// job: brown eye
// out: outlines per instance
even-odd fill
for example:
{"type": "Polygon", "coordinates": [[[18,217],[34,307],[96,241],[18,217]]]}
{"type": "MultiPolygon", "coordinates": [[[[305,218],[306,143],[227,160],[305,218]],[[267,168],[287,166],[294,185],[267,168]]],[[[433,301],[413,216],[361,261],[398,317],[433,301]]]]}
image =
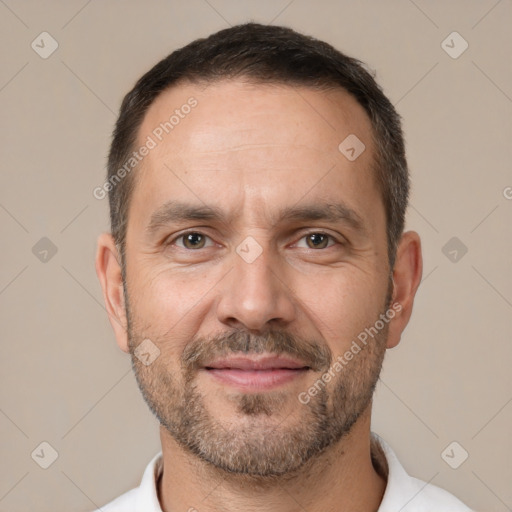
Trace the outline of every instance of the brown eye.
{"type": "Polygon", "coordinates": [[[180,236],[175,240],[181,240],[183,241],[181,246],[187,249],[192,249],[190,250],[199,249],[205,247],[206,239],[210,238],[205,235],[201,233],[197,232],[188,232],[180,236]]]}
{"type": "Polygon", "coordinates": [[[324,233],[312,233],[305,236],[308,247],[314,249],[322,249],[326,248],[329,240],[330,236],[324,233]]]}

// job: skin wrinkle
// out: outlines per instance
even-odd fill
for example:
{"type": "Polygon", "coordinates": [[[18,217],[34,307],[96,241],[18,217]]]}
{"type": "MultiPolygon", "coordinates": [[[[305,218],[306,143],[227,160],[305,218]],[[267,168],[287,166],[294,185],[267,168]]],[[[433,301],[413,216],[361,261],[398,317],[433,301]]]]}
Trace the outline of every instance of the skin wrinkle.
{"type": "MultiPolygon", "coordinates": [[[[326,388],[321,388],[318,399],[312,401],[312,423],[308,425],[306,437],[301,432],[293,430],[288,432],[286,439],[280,437],[275,446],[268,447],[269,441],[267,437],[253,439],[253,444],[238,433],[238,440],[224,428],[218,429],[206,411],[195,381],[196,373],[211,360],[231,354],[242,353],[274,353],[295,356],[320,374],[327,372],[332,365],[333,355],[327,346],[315,342],[301,341],[285,332],[268,332],[265,336],[253,337],[242,331],[235,331],[227,336],[223,334],[206,340],[199,338],[193,340],[187,345],[180,358],[180,368],[184,378],[183,387],[173,383],[171,376],[161,361],[155,361],[150,373],[134,354],[135,349],[146,335],[136,333],[131,321],[130,300],[126,303],[130,349],[134,372],[145,401],[159,420],[181,445],[214,466],[232,472],[267,477],[293,473],[301,468],[311,457],[320,453],[348,433],[360,415],[370,403],[384,357],[387,328],[380,332],[377,340],[366,348],[365,356],[360,357],[358,365],[353,365],[339,380],[330,397],[326,388]],[[248,456],[239,448],[243,446],[251,450],[248,456]],[[287,450],[277,450],[276,445],[287,445],[287,450]],[[344,409],[336,406],[344,403],[344,409]],[[260,449],[266,442],[267,448],[260,449]]],[[[230,398],[237,404],[239,413],[251,416],[262,414],[270,416],[276,411],[286,398],[283,394],[268,397],[265,393],[230,398]]],[[[389,287],[383,314],[389,306],[391,288],[389,287]]],[[[163,344],[154,339],[157,345],[163,344]]]]}
{"type": "MultiPolygon", "coordinates": [[[[187,408],[190,411],[192,408],[193,404],[198,404],[199,400],[194,394],[192,390],[196,387],[192,387],[189,391],[189,393],[186,398],[187,408]]],[[[244,463],[248,469],[252,467],[251,471],[252,471],[257,473],[265,470],[263,468],[258,468],[254,467],[254,461],[252,461],[253,467],[250,462],[246,460],[244,463]]],[[[246,412],[249,405],[250,398],[243,398],[243,404],[239,405],[238,411],[245,410],[246,412]]],[[[208,458],[211,461],[214,456],[214,454],[205,455],[206,448],[204,446],[200,449],[194,445],[195,449],[200,451],[198,453],[202,453],[204,457],[208,458]]],[[[253,401],[254,403],[252,405],[260,408],[264,407],[262,406],[263,399],[260,397],[258,398],[254,398],[253,401]],[[256,406],[256,401],[259,403],[256,406]]],[[[324,420],[320,420],[319,426],[320,424],[319,429],[324,432],[328,431],[327,430],[326,420],[324,416],[324,420]]],[[[226,154],[230,154],[232,149],[235,149],[235,151],[241,147],[233,144],[229,149],[225,151],[219,153],[226,154]]],[[[200,413],[201,409],[198,405],[193,415],[197,422],[197,418],[201,417],[200,413]]],[[[284,459],[281,459],[281,463],[285,465],[288,472],[290,469],[290,464],[295,463],[290,461],[283,462],[284,459]]],[[[244,190],[248,190],[248,184],[243,180],[240,184],[240,188],[244,190]]],[[[273,472],[271,471],[279,472],[283,472],[284,469],[275,468],[271,470],[267,467],[265,471],[273,472]]],[[[230,455],[229,462],[224,461],[224,467],[228,467],[229,465],[234,463],[232,458],[230,455]]],[[[321,405],[316,413],[322,417],[321,411],[322,407],[321,405]]],[[[194,439],[195,441],[200,434],[200,433],[196,431],[194,439]]],[[[203,428],[210,428],[210,438],[211,436],[211,432],[212,426],[207,426],[209,427],[204,426],[203,428]]],[[[268,147],[272,146],[269,144],[263,144],[262,147],[268,147]]],[[[187,428],[190,429],[189,420],[184,423],[187,423],[187,428]]],[[[350,418],[348,423],[353,423],[354,419],[350,418]]],[[[189,437],[187,442],[192,443],[193,440],[189,437]]],[[[328,437],[329,439],[334,436],[331,432],[328,437]]],[[[251,219],[250,218],[248,223],[246,219],[246,225],[251,223],[251,219]]],[[[159,418],[164,425],[166,421],[162,421],[161,415],[159,418]]],[[[306,451],[304,451],[304,458],[311,455],[306,455],[306,451]]],[[[269,406],[265,407],[268,414],[269,410],[269,406]]],[[[275,454],[273,456],[274,460],[278,459],[275,454]]],[[[222,464],[221,461],[217,461],[217,464],[222,464]]],[[[156,410],[155,403],[152,408],[156,410]]],[[[187,413],[183,410],[182,414],[184,415],[187,413]]],[[[268,352],[273,352],[269,347],[268,352]]],[[[199,155],[206,152],[198,152],[199,155]]],[[[206,419],[202,422],[206,425],[206,419]]],[[[179,435],[175,429],[175,435],[179,435]]],[[[293,435],[289,437],[293,440],[293,435]]],[[[327,405],[324,405],[324,411],[327,405]]],[[[318,434],[318,431],[315,435],[315,438],[318,434]]],[[[218,450],[218,441],[216,444],[218,450]]],[[[255,147],[254,143],[251,147],[255,147]]],[[[313,183],[317,180],[313,180],[312,179],[313,183]]],[[[267,156],[265,153],[265,160],[267,156]]],[[[242,177],[246,176],[244,173],[242,177]]],[[[149,397],[146,397],[148,400],[149,402],[149,397]]],[[[281,148],[284,145],[280,145],[281,148]]],[[[326,398],[324,395],[324,401],[326,398]]],[[[168,429],[170,426],[168,423],[168,429]]],[[[326,443],[330,441],[324,441],[326,443]]],[[[319,450],[322,448],[316,448],[319,450]]],[[[269,464],[266,461],[265,464],[269,464]]],[[[275,143],[273,146],[276,147],[275,143]]],[[[242,218],[242,215],[239,217],[242,218]]],[[[315,152],[318,153],[319,151],[315,152]]]]}
{"type": "Polygon", "coordinates": [[[384,205],[370,169],[373,159],[370,121],[356,101],[342,92],[327,103],[324,93],[303,88],[300,95],[286,86],[271,92],[263,85],[249,89],[237,82],[221,82],[202,90],[189,84],[164,91],[149,108],[139,132],[142,141],[162,115],[193,95],[199,106],[147,156],[132,197],[126,243],[126,274],[120,282],[127,332],[115,331],[120,347],[131,355],[132,367],[144,399],[159,421],[165,467],[158,491],[163,511],[191,508],[190,496],[209,495],[208,501],[201,502],[200,512],[223,510],[275,510],[290,512],[298,507],[290,495],[310,511],[347,509],[376,510],[386,483],[371,464],[369,440],[372,398],[387,347],[395,346],[407,321],[418,275],[410,270],[418,254],[407,256],[407,239],[397,260],[396,288],[405,316],[398,315],[373,338],[304,405],[297,400],[351,347],[351,342],[386,311],[392,300],[391,274],[388,264],[384,205]],[[214,359],[236,353],[250,355],[279,353],[294,356],[311,368],[287,384],[264,391],[243,392],[231,385],[219,383],[205,367],[214,359]],[[219,224],[206,220],[192,220],[164,227],[151,239],[144,233],[153,213],[171,198],[200,206],[211,205],[235,214],[232,222],[219,224]],[[349,205],[365,221],[366,237],[344,226],[319,220],[275,223],[279,211],[286,207],[339,202],[349,205]],[[351,163],[336,148],[346,133],[355,133],[366,143],[366,151],[351,163]],[[187,249],[163,243],[186,231],[197,231],[211,238],[204,249],[187,249]],[[319,249],[306,248],[305,233],[340,233],[348,243],[319,249]],[[250,264],[236,253],[237,245],[250,235],[264,251],[250,264]],[[148,338],[161,353],[148,367],[135,356],[135,349],[148,338]],[[302,99],[313,102],[319,112],[327,111],[337,129],[333,131],[302,99]],[[199,170],[205,164],[228,171],[211,174],[199,170]]]}
{"type": "MultiPolygon", "coordinates": [[[[282,144],[261,143],[261,144],[249,143],[235,146],[231,146],[223,150],[215,150],[203,151],[199,154],[214,155],[222,155],[231,152],[235,152],[245,150],[255,149],[276,148],[283,148],[290,149],[290,146],[282,144]]],[[[292,145],[291,148],[306,148],[311,150],[321,152],[310,146],[304,145],[292,145]]]]}

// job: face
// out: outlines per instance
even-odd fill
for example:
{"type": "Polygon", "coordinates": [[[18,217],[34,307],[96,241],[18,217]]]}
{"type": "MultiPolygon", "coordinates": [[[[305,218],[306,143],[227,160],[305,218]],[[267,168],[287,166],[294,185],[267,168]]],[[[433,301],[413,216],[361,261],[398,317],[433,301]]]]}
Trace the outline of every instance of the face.
{"type": "Polygon", "coordinates": [[[163,93],[150,108],[138,133],[141,146],[150,137],[158,143],[142,161],[130,207],[126,246],[126,280],[124,284],[128,339],[134,370],[144,398],[167,431],[182,447],[216,466],[234,472],[265,476],[291,473],[347,434],[369,408],[386,347],[388,322],[363,346],[360,334],[376,323],[389,305],[389,275],[384,207],[371,170],[373,151],[370,121],[358,103],[343,91],[324,92],[286,86],[252,85],[238,81],[224,81],[206,85],[181,85],[163,93]],[[192,97],[197,102],[159,141],[154,130],[192,97]],[[354,133],[366,148],[354,161],[347,158],[337,147],[349,135],[354,133]],[[136,348],[147,338],[160,354],[147,366],[135,354],[136,348]],[[346,360],[355,340],[361,350],[346,360]],[[334,363],[343,361],[341,371],[334,363]]]}

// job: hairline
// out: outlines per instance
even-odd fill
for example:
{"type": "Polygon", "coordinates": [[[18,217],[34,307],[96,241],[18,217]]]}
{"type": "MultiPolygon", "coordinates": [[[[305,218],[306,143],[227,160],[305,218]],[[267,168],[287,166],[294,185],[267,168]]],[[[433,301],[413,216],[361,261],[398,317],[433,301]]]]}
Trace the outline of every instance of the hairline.
{"type": "MultiPolygon", "coordinates": [[[[386,242],[388,251],[388,262],[392,270],[391,253],[396,251],[396,247],[391,249],[390,244],[389,228],[391,220],[388,215],[386,200],[389,190],[386,193],[382,172],[386,164],[380,161],[378,157],[383,158],[381,141],[374,121],[370,116],[366,108],[360,101],[355,94],[342,85],[328,78],[320,78],[317,83],[306,84],[299,79],[282,79],[278,77],[261,78],[243,72],[233,75],[222,75],[217,77],[187,76],[181,77],[161,90],[146,107],[134,131],[134,139],[127,151],[125,156],[131,154],[140,144],[141,129],[150,109],[162,95],[174,89],[188,85],[197,85],[207,87],[225,82],[241,82],[248,85],[285,87],[292,88],[299,87],[319,92],[344,91],[362,108],[363,112],[370,124],[370,130],[372,145],[372,152],[371,162],[369,167],[385,211],[386,223],[386,242]]],[[[126,185],[127,198],[126,213],[121,222],[119,232],[122,236],[116,246],[120,255],[122,271],[125,275],[126,255],[126,242],[130,210],[135,189],[140,182],[145,159],[139,162],[126,177],[126,185]]]]}

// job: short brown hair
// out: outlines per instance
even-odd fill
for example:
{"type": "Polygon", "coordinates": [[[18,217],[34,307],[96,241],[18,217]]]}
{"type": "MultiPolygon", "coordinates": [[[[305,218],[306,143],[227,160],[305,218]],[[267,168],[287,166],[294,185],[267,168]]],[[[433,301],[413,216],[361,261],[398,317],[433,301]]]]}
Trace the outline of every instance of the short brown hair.
{"type": "MultiPolygon", "coordinates": [[[[361,61],[343,54],[327,43],[285,27],[247,23],[222,30],[204,38],[198,39],[175,51],[159,62],[139,79],[131,91],[124,97],[114,132],[108,160],[107,180],[111,180],[130,157],[136,143],[139,128],[148,109],[161,92],[183,81],[206,82],[234,78],[246,78],[255,83],[273,83],[302,86],[325,90],[341,87],[352,95],[365,110],[372,124],[375,149],[373,168],[386,211],[388,254],[391,270],[394,265],[397,245],[403,231],[410,184],[400,117],[392,104],[361,61]]],[[[124,273],[126,234],[130,202],[135,180],[132,172],[109,189],[111,232],[119,250],[124,273]]]]}

